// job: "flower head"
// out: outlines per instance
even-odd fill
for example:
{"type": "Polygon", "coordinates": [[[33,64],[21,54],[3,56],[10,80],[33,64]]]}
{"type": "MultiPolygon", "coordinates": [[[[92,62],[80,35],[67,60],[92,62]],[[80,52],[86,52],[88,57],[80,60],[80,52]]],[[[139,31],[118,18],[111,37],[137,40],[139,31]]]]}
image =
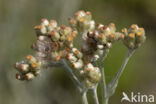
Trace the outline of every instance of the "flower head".
{"type": "Polygon", "coordinates": [[[131,25],[131,27],[127,30],[125,27],[122,31],[124,35],[123,41],[126,46],[130,49],[135,49],[139,47],[143,44],[146,39],[145,32],[143,28],[139,28],[138,25],[135,24],[131,25]]]}
{"type": "Polygon", "coordinates": [[[16,75],[16,79],[21,80],[31,80],[35,78],[40,72],[41,66],[42,68],[42,63],[35,58],[35,57],[31,55],[27,55],[25,60],[20,62],[16,62],[15,67],[17,69],[18,73],[16,75]]]}

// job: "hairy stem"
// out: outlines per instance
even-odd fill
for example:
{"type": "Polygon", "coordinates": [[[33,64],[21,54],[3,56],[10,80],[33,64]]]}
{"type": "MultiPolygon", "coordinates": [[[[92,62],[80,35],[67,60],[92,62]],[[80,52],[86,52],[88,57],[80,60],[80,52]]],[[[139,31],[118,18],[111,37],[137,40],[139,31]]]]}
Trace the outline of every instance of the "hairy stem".
{"type": "Polygon", "coordinates": [[[82,91],[84,88],[84,87],[77,77],[73,72],[72,70],[67,64],[65,60],[61,60],[62,63],[64,67],[68,73],[70,77],[75,84],[78,88],[81,93],[82,91]]]}
{"type": "Polygon", "coordinates": [[[97,89],[98,83],[92,90],[93,96],[95,103],[95,104],[99,104],[99,102],[97,93],[97,89]]]}
{"type": "Polygon", "coordinates": [[[107,97],[107,88],[105,76],[104,67],[102,69],[102,81],[101,85],[102,95],[102,104],[108,104],[106,102],[108,98],[107,97]]]}
{"type": "Polygon", "coordinates": [[[105,58],[106,58],[109,51],[108,49],[105,54],[104,52],[104,54],[100,62],[100,67],[102,75],[101,87],[102,93],[102,104],[108,104],[106,102],[107,100],[105,99],[109,99],[107,97],[107,88],[105,76],[104,68],[104,64],[103,63],[105,58]]]}
{"type": "Polygon", "coordinates": [[[81,94],[83,95],[81,95],[82,97],[82,104],[88,104],[87,95],[87,91],[83,91],[81,94]]]}
{"type": "Polygon", "coordinates": [[[82,104],[88,104],[87,95],[87,90],[79,80],[75,74],[74,74],[72,70],[68,65],[65,60],[61,60],[61,62],[68,73],[72,80],[75,84],[79,90],[81,94],[82,98],[82,104]]]}
{"type": "Polygon", "coordinates": [[[132,50],[128,49],[127,53],[123,62],[115,77],[113,79],[108,85],[108,86],[110,93],[111,91],[110,96],[113,95],[118,84],[118,82],[127,64],[130,58],[134,52],[134,50],[132,50]]]}

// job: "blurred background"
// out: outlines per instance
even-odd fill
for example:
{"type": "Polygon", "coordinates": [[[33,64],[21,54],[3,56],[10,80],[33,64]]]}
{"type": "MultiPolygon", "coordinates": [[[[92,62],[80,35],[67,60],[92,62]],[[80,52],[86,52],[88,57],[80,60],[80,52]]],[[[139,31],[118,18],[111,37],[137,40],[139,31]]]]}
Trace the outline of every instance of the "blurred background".
{"type": "MultiPolygon", "coordinates": [[[[36,24],[37,26],[40,22],[41,18],[53,19],[57,20],[59,24],[67,24],[67,18],[73,16],[76,11],[81,10],[91,11],[96,22],[106,24],[112,22],[116,23],[117,31],[121,31],[123,27],[128,27],[132,24],[137,24],[142,27],[144,27],[147,35],[147,40],[143,46],[137,50],[129,62],[124,73],[121,78],[115,94],[110,100],[110,104],[120,104],[121,97],[123,91],[130,95],[130,92],[145,94],[152,94],[156,96],[156,10],[156,0],[0,0],[0,104],[81,104],[80,94],[72,82],[69,77],[62,69],[58,69],[44,70],[41,76],[32,81],[28,82],[22,82],[15,79],[15,75],[16,71],[13,67],[13,64],[17,61],[22,60],[25,55],[30,54],[34,54],[30,47],[36,39],[35,32],[33,28],[36,24]]],[[[121,42],[114,44],[110,51],[110,53],[105,61],[105,65],[106,75],[107,81],[111,80],[120,66],[124,57],[126,53],[126,49],[121,42]]],[[[89,104],[93,104],[92,99],[89,92],[89,104]]],[[[126,101],[124,104],[128,104],[126,101]]]]}

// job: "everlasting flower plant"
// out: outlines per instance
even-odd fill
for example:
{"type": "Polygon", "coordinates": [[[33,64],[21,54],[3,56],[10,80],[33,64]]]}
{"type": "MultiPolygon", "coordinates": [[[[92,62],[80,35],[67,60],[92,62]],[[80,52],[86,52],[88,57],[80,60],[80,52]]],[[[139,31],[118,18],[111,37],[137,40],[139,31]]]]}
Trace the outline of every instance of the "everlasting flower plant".
{"type": "Polygon", "coordinates": [[[31,80],[37,77],[40,73],[42,69],[54,67],[58,67],[62,66],[68,73],[72,80],[76,85],[80,92],[82,96],[82,104],[88,104],[87,95],[88,90],[92,91],[93,97],[95,104],[99,104],[99,99],[97,95],[97,87],[100,83],[101,87],[101,93],[102,99],[100,104],[108,104],[109,98],[113,95],[118,84],[118,81],[124,70],[127,63],[129,59],[137,48],[138,48],[143,44],[146,39],[145,32],[143,28],[141,28],[135,24],[131,25],[129,29],[124,28],[121,32],[116,32],[115,24],[111,23],[108,25],[99,24],[95,24],[95,22],[92,18],[91,12],[78,11],[73,18],[69,18],[69,22],[70,26],[64,26],[66,25],[59,26],[55,20],[48,21],[47,19],[42,19],[41,24],[34,27],[36,32],[37,38],[36,42],[32,45],[32,49],[35,51],[35,55],[27,55],[24,61],[16,62],[15,67],[18,72],[16,75],[16,79],[21,80],[31,80]],[[104,65],[103,66],[104,60],[109,52],[109,50],[114,42],[119,42],[117,41],[122,41],[125,46],[127,47],[128,51],[122,64],[115,77],[108,83],[106,83],[104,65]],[[82,38],[81,39],[80,48],[74,47],[74,40],[79,34],[82,38]]]}

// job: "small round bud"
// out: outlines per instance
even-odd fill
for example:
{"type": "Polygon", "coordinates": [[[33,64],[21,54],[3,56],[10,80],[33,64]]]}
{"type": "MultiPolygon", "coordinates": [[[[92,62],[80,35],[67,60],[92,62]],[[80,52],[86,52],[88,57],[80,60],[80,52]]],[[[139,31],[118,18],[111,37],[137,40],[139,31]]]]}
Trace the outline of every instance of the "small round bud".
{"type": "Polygon", "coordinates": [[[29,71],[29,65],[27,64],[21,64],[20,66],[20,70],[23,74],[24,73],[29,71]]]}
{"type": "Polygon", "coordinates": [[[90,63],[88,63],[85,67],[86,72],[87,71],[90,71],[94,69],[94,66],[90,63]]]}
{"type": "Polygon", "coordinates": [[[37,25],[39,26],[35,26],[34,28],[36,31],[37,36],[41,35],[45,35],[47,32],[47,31],[46,27],[42,25],[37,25]]]}
{"type": "Polygon", "coordinates": [[[139,28],[138,27],[137,24],[132,24],[130,28],[130,29],[134,30],[139,28]]]}
{"type": "Polygon", "coordinates": [[[60,38],[60,34],[54,30],[52,30],[50,34],[52,40],[54,41],[58,41],[60,38]]]}
{"type": "Polygon", "coordinates": [[[35,78],[34,74],[32,73],[29,73],[25,74],[25,79],[27,80],[31,80],[35,78]]]}
{"type": "Polygon", "coordinates": [[[122,28],[122,33],[127,33],[127,29],[125,27],[123,30],[122,28]]]}
{"type": "Polygon", "coordinates": [[[124,39],[125,35],[124,37],[124,34],[121,34],[119,38],[122,39],[124,39]]]}
{"type": "Polygon", "coordinates": [[[32,65],[32,69],[33,67],[34,69],[38,67],[38,63],[32,63],[31,67],[32,65]]]}
{"type": "Polygon", "coordinates": [[[104,26],[103,24],[98,24],[97,27],[98,29],[102,30],[104,26]]]}
{"type": "Polygon", "coordinates": [[[57,27],[57,22],[55,20],[51,20],[49,24],[48,25],[48,32],[50,32],[55,28],[57,27]]]}
{"type": "Polygon", "coordinates": [[[68,42],[72,42],[73,38],[70,36],[67,38],[68,42]]]}
{"type": "Polygon", "coordinates": [[[101,79],[101,73],[99,68],[98,67],[94,67],[94,69],[89,71],[88,76],[89,80],[95,83],[99,82],[101,79]]]}
{"type": "Polygon", "coordinates": [[[45,36],[38,36],[38,40],[41,41],[43,41],[48,38],[45,36]]]}
{"type": "Polygon", "coordinates": [[[129,36],[131,38],[135,38],[135,34],[134,33],[130,33],[129,36]]]}
{"type": "Polygon", "coordinates": [[[76,26],[76,20],[72,18],[70,18],[68,19],[71,26],[76,26]]]}
{"type": "Polygon", "coordinates": [[[78,61],[72,64],[72,67],[76,69],[81,69],[83,66],[83,61],[82,60],[78,60],[78,61]]]}
{"type": "Polygon", "coordinates": [[[75,18],[78,20],[85,16],[87,14],[82,10],[81,10],[76,13],[75,14],[75,18]]]}
{"type": "Polygon", "coordinates": [[[26,58],[28,60],[30,60],[34,57],[31,55],[27,55],[26,58]]]}
{"type": "Polygon", "coordinates": [[[106,42],[106,47],[109,48],[111,48],[112,44],[113,43],[108,42],[107,44],[106,42]]]}
{"type": "Polygon", "coordinates": [[[48,26],[49,22],[46,18],[44,18],[41,20],[41,24],[44,26],[48,26]]]}
{"type": "Polygon", "coordinates": [[[69,60],[72,64],[73,63],[77,61],[77,58],[71,53],[69,53],[69,55],[68,53],[66,57],[68,61],[69,60]]]}
{"type": "Polygon", "coordinates": [[[36,58],[31,55],[27,55],[26,58],[28,62],[28,63],[32,64],[30,63],[35,63],[37,61],[36,58]]]}
{"type": "Polygon", "coordinates": [[[24,80],[24,78],[22,74],[17,73],[15,77],[16,77],[16,79],[20,80],[24,80]]]}
{"type": "Polygon", "coordinates": [[[79,58],[82,58],[83,55],[82,54],[78,49],[74,48],[72,48],[72,52],[79,58]]]}
{"type": "Polygon", "coordinates": [[[105,47],[102,45],[97,45],[98,50],[99,49],[103,49],[105,47]]]}
{"type": "Polygon", "coordinates": [[[47,30],[45,26],[41,26],[40,31],[41,34],[46,35],[47,34],[47,30]]]}
{"type": "Polygon", "coordinates": [[[86,18],[89,22],[92,18],[91,12],[87,11],[86,14],[86,18]]]}

